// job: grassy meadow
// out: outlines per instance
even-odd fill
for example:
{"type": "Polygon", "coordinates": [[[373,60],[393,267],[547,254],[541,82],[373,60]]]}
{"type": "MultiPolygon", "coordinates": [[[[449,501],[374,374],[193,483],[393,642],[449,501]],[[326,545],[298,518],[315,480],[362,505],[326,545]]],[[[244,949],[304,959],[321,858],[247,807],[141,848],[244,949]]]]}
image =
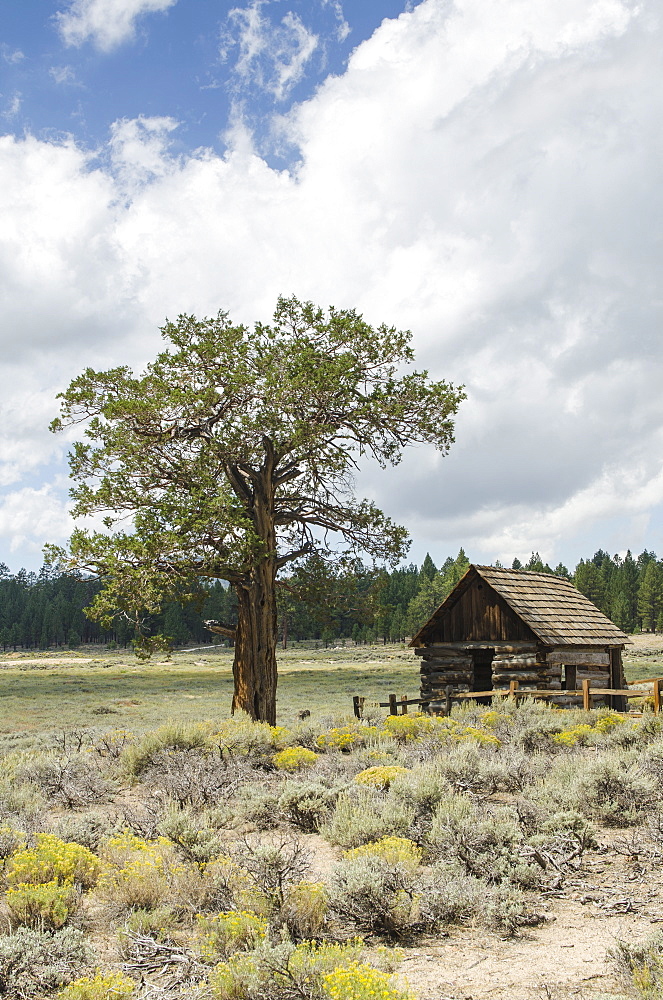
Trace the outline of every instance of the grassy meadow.
{"type": "MultiPolygon", "coordinates": [[[[232,692],[232,649],[212,646],[191,651],[175,651],[169,659],[156,657],[148,662],[137,660],[129,650],[98,650],[92,646],[79,651],[6,654],[0,657],[0,745],[31,745],[44,734],[70,728],[101,730],[120,728],[142,733],[155,728],[168,719],[190,722],[223,718],[229,714],[232,692]]],[[[315,649],[297,648],[279,652],[278,722],[289,727],[305,709],[315,717],[352,713],[352,699],[355,694],[366,696],[367,702],[386,702],[389,692],[417,697],[419,660],[407,646],[382,644],[369,647],[315,649]]],[[[663,675],[663,636],[636,636],[623,657],[628,681],[663,675]]]]}
{"type": "MultiPolygon", "coordinates": [[[[232,692],[232,651],[218,646],[190,652],[175,652],[170,659],[155,658],[147,662],[138,661],[130,651],[91,651],[33,654],[13,654],[0,657],[0,745],[20,741],[30,745],[40,734],[77,726],[94,729],[123,728],[142,732],[158,727],[164,720],[175,719],[185,722],[223,718],[229,714],[232,692]]],[[[280,724],[291,725],[301,711],[308,710],[314,715],[352,713],[352,699],[355,694],[365,695],[369,701],[384,701],[391,691],[415,697],[418,690],[418,663],[412,652],[401,646],[379,646],[348,649],[303,649],[280,651],[279,663],[278,715],[280,724]]]]}

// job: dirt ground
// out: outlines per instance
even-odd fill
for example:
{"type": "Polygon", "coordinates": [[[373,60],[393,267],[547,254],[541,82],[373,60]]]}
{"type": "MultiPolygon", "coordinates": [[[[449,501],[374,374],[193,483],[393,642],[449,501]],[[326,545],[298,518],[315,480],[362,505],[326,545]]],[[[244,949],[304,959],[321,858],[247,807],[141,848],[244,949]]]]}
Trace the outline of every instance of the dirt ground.
{"type": "Polygon", "coordinates": [[[547,918],[539,926],[523,929],[519,936],[508,940],[475,928],[451,927],[447,936],[431,938],[423,946],[407,949],[399,972],[419,1000],[557,1000],[578,997],[594,1000],[625,997],[606,955],[619,939],[634,942],[663,929],[663,871],[629,854],[630,831],[602,831],[599,850],[588,853],[575,877],[565,879],[563,886],[542,902],[541,896],[532,897],[533,907],[547,918]]]}

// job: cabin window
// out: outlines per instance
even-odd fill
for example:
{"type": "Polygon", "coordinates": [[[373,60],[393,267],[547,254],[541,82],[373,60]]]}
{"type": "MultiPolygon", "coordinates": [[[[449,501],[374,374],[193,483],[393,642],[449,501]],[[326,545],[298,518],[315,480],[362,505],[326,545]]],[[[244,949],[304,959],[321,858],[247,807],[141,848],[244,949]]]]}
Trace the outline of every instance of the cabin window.
{"type": "Polygon", "coordinates": [[[563,690],[577,690],[577,665],[564,665],[563,669],[562,686],[563,690]]]}

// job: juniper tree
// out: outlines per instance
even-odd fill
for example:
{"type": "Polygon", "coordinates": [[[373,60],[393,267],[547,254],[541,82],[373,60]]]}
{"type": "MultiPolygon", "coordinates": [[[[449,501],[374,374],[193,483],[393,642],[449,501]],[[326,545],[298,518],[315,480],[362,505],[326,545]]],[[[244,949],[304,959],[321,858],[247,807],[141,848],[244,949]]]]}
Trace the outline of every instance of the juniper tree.
{"type": "Polygon", "coordinates": [[[385,325],[373,328],[353,310],[322,310],[309,303],[280,298],[271,324],[234,325],[224,311],[207,320],[184,314],[161,329],[167,348],[137,376],[125,367],[99,372],[87,368],[61,395],[61,416],[51,424],[54,431],[82,422],[83,436],[70,455],[74,517],[103,514],[106,532],[75,529],[67,552],[50,550],[50,557],[101,576],[105,584],[89,614],[108,624],[119,614],[144,631],[146,618],[168,600],[194,599],[206,579],[225,579],[237,591],[238,625],[220,622],[210,627],[235,640],[233,708],[274,724],[276,700],[276,590],[278,574],[310,554],[343,553],[396,563],[407,550],[407,534],[372,502],[355,497],[353,471],[369,457],[384,468],[399,462],[406,445],[429,442],[444,454],[453,440],[453,417],[465,393],[445,381],[430,381],[426,372],[404,371],[413,361],[410,333],[385,325]]]}

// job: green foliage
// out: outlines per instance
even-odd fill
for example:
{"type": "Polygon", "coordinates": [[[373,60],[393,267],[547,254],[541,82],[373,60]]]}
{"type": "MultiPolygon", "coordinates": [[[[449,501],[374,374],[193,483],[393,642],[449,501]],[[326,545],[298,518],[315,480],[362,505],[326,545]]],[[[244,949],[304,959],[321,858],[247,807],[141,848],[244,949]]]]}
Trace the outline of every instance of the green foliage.
{"type": "Polygon", "coordinates": [[[271,1000],[289,1000],[292,996],[307,997],[320,996],[323,978],[339,968],[346,968],[359,959],[362,949],[362,942],[349,942],[345,944],[317,943],[304,941],[297,945],[285,944],[274,947],[266,944],[252,952],[236,954],[227,961],[219,964],[208,977],[213,1000],[261,1000],[268,995],[271,1000]]]}
{"type": "Polygon", "coordinates": [[[61,883],[55,880],[38,884],[19,883],[7,890],[6,901],[13,918],[18,924],[39,930],[60,930],[79,906],[79,895],[70,882],[61,883]]]}
{"type": "Polygon", "coordinates": [[[91,951],[81,930],[68,927],[54,933],[19,927],[12,935],[0,936],[0,979],[4,996],[11,1000],[23,1000],[27,998],[39,998],[71,982],[91,961],[91,951]]]}
{"type": "Polygon", "coordinates": [[[659,933],[650,936],[641,942],[635,943],[618,940],[616,946],[608,953],[620,977],[635,995],[645,1000],[659,1000],[663,992],[663,936],[659,933]]]}
{"type": "Polygon", "coordinates": [[[319,938],[323,932],[326,925],[328,912],[328,891],[324,882],[301,881],[288,887],[279,915],[293,940],[311,940],[319,938]]]}
{"type": "Polygon", "coordinates": [[[339,797],[333,814],[329,821],[321,827],[321,833],[332,843],[347,849],[378,840],[385,836],[407,836],[414,818],[414,810],[403,802],[393,797],[387,798],[369,788],[359,786],[357,789],[342,793],[339,797]]]}
{"type": "MultiPolygon", "coordinates": [[[[253,330],[231,324],[226,314],[202,320],[183,315],[161,328],[168,347],[137,377],[126,366],[99,373],[87,368],[61,395],[61,417],[51,424],[54,432],[83,422],[85,439],[76,443],[70,457],[75,518],[102,512],[107,533],[75,530],[67,552],[49,549],[49,559],[96,573],[105,580],[88,613],[109,630],[117,619],[132,623],[146,653],[167,643],[165,635],[156,635],[149,620],[168,602],[203,603],[205,578],[227,580],[238,594],[238,629],[261,659],[256,683],[264,703],[256,712],[253,695],[237,682],[235,702],[253,715],[273,721],[275,691],[268,681],[275,666],[276,573],[312,553],[329,554],[320,537],[332,532],[352,559],[364,553],[395,564],[407,550],[407,534],[371,502],[355,498],[351,475],[360,457],[368,454],[383,467],[399,462],[405,445],[428,442],[445,454],[453,440],[453,417],[465,393],[445,382],[430,382],[426,372],[400,373],[412,363],[411,334],[383,325],[374,330],[353,310],[322,310],[293,298],[279,298],[272,325],[257,323],[253,330]],[[134,532],[122,530],[130,517],[134,532]],[[254,613],[246,611],[249,594],[254,613]]],[[[221,623],[223,635],[235,631],[221,623]]]]}
{"type": "Polygon", "coordinates": [[[321,825],[327,820],[342,789],[338,787],[330,787],[319,781],[293,781],[285,783],[279,799],[279,808],[283,816],[296,827],[306,833],[318,832],[321,825]]]}
{"type": "Polygon", "coordinates": [[[269,921],[249,911],[232,910],[208,916],[200,915],[198,919],[198,930],[201,954],[207,962],[216,962],[238,951],[250,950],[265,938],[269,921]]]}

